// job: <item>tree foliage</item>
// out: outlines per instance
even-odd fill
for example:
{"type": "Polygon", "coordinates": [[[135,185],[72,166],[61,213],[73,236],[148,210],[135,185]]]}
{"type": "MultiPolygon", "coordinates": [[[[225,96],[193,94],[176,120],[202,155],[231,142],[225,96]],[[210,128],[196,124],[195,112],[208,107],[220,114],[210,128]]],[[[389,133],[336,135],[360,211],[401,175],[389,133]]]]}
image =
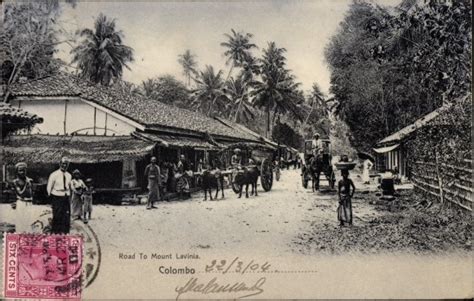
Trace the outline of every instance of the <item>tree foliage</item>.
{"type": "Polygon", "coordinates": [[[181,107],[185,107],[189,105],[190,101],[190,97],[189,92],[185,85],[181,81],[177,80],[174,76],[170,75],[164,75],[153,79],[149,79],[142,82],[140,89],[142,94],[147,97],[153,99],[157,100],[164,103],[175,105],[181,107]]]}
{"type": "Polygon", "coordinates": [[[123,45],[123,31],[116,31],[116,24],[115,19],[109,19],[101,13],[95,21],[94,30],[88,29],[84,29],[80,31],[80,35],[83,39],[71,52],[73,56],[72,62],[77,64],[81,75],[89,80],[106,86],[110,85],[113,81],[121,78],[123,73],[123,69],[128,68],[128,63],[133,62],[133,50],[130,46],[123,45]]]}
{"type": "Polygon", "coordinates": [[[225,113],[229,105],[229,101],[225,92],[225,82],[222,76],[222,70],[215,72],[214,67],[207,65],[205,70],[200,72],[199,76],[196,79],[196,88],[192,92],[193,101],[191,105],[207,116],[210,116],[212,112],[225,113]]]}
{"type": "MultiPolygon", "coordinates": [[[[3,4],[3,21],[2,30],[0,34],[2,82],[8,86],[17,81],[20,77],[35,78],[43,77],[56,71],[59,67],[59,62],[52,57],[56,50],[55,46],[64,42],[69,42],[69,40],[60,40],[59,37],[64,31],[58,21],[61,10],[61,6],[59,0],[42,0],[40,1],[21,1],[7,2],[3,4]]],[[[74,6],[77,1],[64,1],[74,6]]]]}
{"type": "Polygon", "coordinates": [[[230,101],[231,109],[230,111],[233,115],[228,116],[232,118],[234,122],[247,122],[253,119],[255,116],[254,110],[250,101],[250,86],[251,82],[248,81],[246,76],[244,72],[241,72],[235,79],[232,77],[226,82],[226,86],[225,91],[227,96],[230,101]]]}
{"type": "Polygon", "coordinates": [[[423,3],[411,1],[404,1],[397,7],[384,7],[360,1],[355,1],[341,24],[339,32],[333,37],[326,50],[326,58],[331,68],[331,91],[338,103],[337,113],[348,125],[351,131],[354,145],[362,149],[368,149],[379,140],[442,105],[444,99],[453,99],[471,90],[471,67],[471,5],[469,1],[462,0],[443,3],[439,1],[427,1],[423,3]]]}
{"type": "Polygon", "coordinates": [[[179,63],[182,67],[183,71],[183,75],[185,76],[186,80],[186,85],[189,87],[191,84],[191,79],[195,78],[198,74],[197,70],[197,66],[196,55],[195,55],[190,51],[192,50],[187,49],[184,53],[179,55],[178,57],[178,61],[179,63]]]}
{"type": "Polygon", "coordinates": [[[288,124],[284,123],[277,122],[273,128],[272,133],[272,139],[276,142],[290,146],[297,149],[300,149],[304,140],[302,136],[298,133],[291,127],[288,124]]]}
{"type": "Polygon", "coordinates": [[[289,114],[296,119],[302,120],[302,113],[297,104],[303,101],[302,96],[298,88],[300,83],[295,82],[294,77],[286,67],[286,59],[285,55],[286,49],[277,47],[275,42],[269,42],[267,48],[263,50],[263,54],[260,63],[258,73],[259,79],[255,80],[252,84],[253,89],[251,95],[254,97],[253,102],[256,107],[260,108],[264,108],[267,116],[267,133],[270,133],[271,128],[271,124],[275,121],[275,117],[279,114],[289,114]],[[271,121],[270,116],[273,111],[273,122],[271,121]]]}

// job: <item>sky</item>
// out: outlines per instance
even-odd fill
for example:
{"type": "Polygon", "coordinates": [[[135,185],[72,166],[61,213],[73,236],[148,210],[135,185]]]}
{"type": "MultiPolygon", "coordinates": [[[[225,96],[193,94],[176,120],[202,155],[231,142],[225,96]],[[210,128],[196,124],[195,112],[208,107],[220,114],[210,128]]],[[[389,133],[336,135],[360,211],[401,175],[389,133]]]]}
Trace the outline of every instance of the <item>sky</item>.
{"type": "MultiPolygon", "coordinates": [[[[223,54],[225,50],[220,44],[226,40],[225,33],[230,33],[231,29],[254,34],[253,42],[260,48],[253,53],[258,57],[269,41],[275,41],[278,47],[286,47],[287,67],[291,69],[304,90],[308,91],[315,82],[322,88],[323,92],[328,93],[330,85],[330,72],[324,57],[325,46],[336,32],[352,0],[280,0],[274,1],[160,1],[133,2],[129,1],[89,1],[79,2],[75,8],[65,7],[61,17],[64,28],[72,32],[84,28],[93,28],[94,19],[102,12],[108,17],[116,19],[117,29],[124,33],[124,43],[134,49],[135,61],[129,65],[131,69],[124,72],[124,79],[139,85],[143,80],[165,74],[175,75],[179,79],[184,80],[177,56],[188,49],[195,54],[200,70],[207,65],[211,65],[227,74],[229,67],[223,54]]],[[[71,61],[70,53],[71,45],[62,44],[57,55],[67,62],[71,61]]],[[[396,0],[383,0],[390,2],[396,0]]]]}

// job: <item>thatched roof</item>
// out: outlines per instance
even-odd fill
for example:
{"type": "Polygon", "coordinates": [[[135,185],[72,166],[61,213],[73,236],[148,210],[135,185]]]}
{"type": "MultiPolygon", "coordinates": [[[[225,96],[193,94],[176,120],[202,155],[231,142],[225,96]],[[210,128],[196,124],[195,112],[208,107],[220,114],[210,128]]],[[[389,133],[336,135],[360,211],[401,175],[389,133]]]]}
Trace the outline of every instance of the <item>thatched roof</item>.
{"type": "Polygon", "coordinates": [[[154,147],[155,143],[142,141],[129,136],[115,136],[111,137],[103,136],[61,136],[39,135],[17,135],[5,140],[2,148],[3,162],[8,164],[23,161],[34,163],[42,162],[45,163],[54,163],[59,162],[60,158],[64,156],[68,157],[72,163],[89,163],[119,161],[128,158],[133,158],[142,157],[149,154],[154,147]]]}
{"type": "Polygon", "coordinates": [[[76,96],[99,104],[128,118],[148,127],[169,129],[182,129],[195,132],[228,137],[240,140],[256,140],[253,136],[241,131],[235,131],[234,129],[200,113],[165,104],[161,102],[138,95],[133,95],[120,90],[120,89],[96,85],[70,74],[64,73],[58,73],[56,75],[24,83],[18,83],[11,86],[11,97],[22,96],[51,97],[72,96],[76,96]]]}
{"type": "Polygon", "coordinates": [[[177,136],[160,134],[140,132],[135,132],[133,135],[143,140],[159,143],[162,146],[167,147],[190,148],[196,149],[217,150],[218,148],[217,146],[210,143],[202,138],[197,137],[193,137],[177,136]]]}

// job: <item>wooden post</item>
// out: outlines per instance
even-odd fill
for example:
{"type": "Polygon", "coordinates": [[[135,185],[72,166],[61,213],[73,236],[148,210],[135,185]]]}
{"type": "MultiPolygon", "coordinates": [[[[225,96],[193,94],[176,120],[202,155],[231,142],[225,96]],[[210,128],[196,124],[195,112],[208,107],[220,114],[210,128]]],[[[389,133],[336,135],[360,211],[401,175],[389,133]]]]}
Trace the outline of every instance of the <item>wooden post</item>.
{"type": "Polygon", "coordinates": [[[436,166],[435,164],[436,173],[438,181],[439,191],[440,200],[441,204],[444,204],[444,200],[443,185],[442,177],[441,176],[439,166],[439,155],[437,147],[435,150],[435,160],[436,166]]]}
{"type": "Polygon", "coordinates": [[[94,107],[94,117],[93,134],[96,135],[96,126],[97,112],[97,108],[94,107]]]}
{"type": "Polygon", "coordinates": [[[63,122],[64,128],[64,135],[68,134],[67,133],[67,108],[68,100],[65,100],[65,104],[64,117],[64,124],[63,122]]]}
{"type": "Polygon", "coordinates": [[[105,113],[105,119],[104,132],[104,136],[107,136],[107,127],[108,115],[109,114],[105,113]]]}

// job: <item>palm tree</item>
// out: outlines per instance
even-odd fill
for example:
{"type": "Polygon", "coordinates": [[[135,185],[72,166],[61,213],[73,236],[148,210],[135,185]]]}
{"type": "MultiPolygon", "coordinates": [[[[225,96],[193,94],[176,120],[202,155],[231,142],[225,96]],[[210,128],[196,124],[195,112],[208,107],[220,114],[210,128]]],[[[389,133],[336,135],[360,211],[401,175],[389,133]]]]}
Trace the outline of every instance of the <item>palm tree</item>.
{"type": "Polygon", "coordinates": [[[231,74],[234,67],[242,67],[251,55],[250,51],[254,48],[257,48],[257,46],[249,41],[254,36],[249,33],[237,32],[233,29],[231,29],[231,34],[224,34],[228,38],[227,42],[222,42],[221,45],[227,49],[224,54],[227,58],[226,64],[230,64],[229,72],[227,76],[226,81],[228,80],[231,74]]]}
{"type": "Polygon", "coordinates": [[[224,82],[222,78],[222,70],[218,70],[217,74],[212,66],[207,65],[205,70],[200,72],[199,76],[196,79],[196,89],[192,91],[193,99],[192,106],[209,116],[213,110],[215,105],[222,109],[218,111],[224,112],[229,103],[227,97],[225,93],[225,89],[224,82]]]}
{"type": "Polygon", "coordinates": [[[73,57],[72,62],[77,64],[81,75],[96,83],[104,85],[110,85],[112,81],[121,77],[123,73],[123,67],[130,69],[127,64],[133,61],[133,48],[122,44],[123,32],[115,30],[116,24],[114,19],[111,20],[101,13],[95,21],[94,30],[88,29],[84,29],[80,32],[80,36],[84,38],[80,44],[71,50],[73,57]]]}
{"type": "Polygon", "coordinates": [[[140,89],[143,95],[149,98],[152,98],[152,96],[155,90],[156,86],[155,80],[151,78],[148,79],[143,81],[142,81],[140,89]]]}
{"type": "Polygon", "coordinates": [[[178,61],[181,66],[182,66],[183,70],[183,75],[184,75],[186,79],[186,84],[188,88],[191,84],[191,80],[193,75],[197,75],[196,66],[197,68],[197,63],[195,59],[196,57],[188,48],[184,53],[178,56],[178,61]]]}
{"type": "Polygon", "coordinates": [[[254,102],[255,106],[262,108],[264,106],[267,117],[266,124],[266,132],[269,138],[271,125],[270,116],[273,110],[273,122],[277,114],[281,114],[290,113],[294,118],[301,119],[301,111],[297,103],[301,101],[300,94],[298,90],[299,83],[296,83],[289,70],[285,69],[286,58],[284,57],[285,49],[276,47],[275,42],[270,42],[267,49],[263,49],[263,56],[261,60],[260,75],[261,80],[253,82],[253,88],[251,95],[255,97],[254,102]]]}
{"type": "Polygon", "coordinates": [[[231,117],[232,112],[235,111],[233,118],[234,122],[238,122],[242,121],[247,122],[255,117],[250,101],[250,93],[249,88],[250,82],[246,80],[246,75],[243,71],[234,79],[232,76],[229,81],[226,82],[226,91],[227,95],[231,102],[232,108],[230,111],[229,117],[231,117]]]}
{"type": "Polygon", "coordinates": [[[309,96],[308,101],[308,103],[310,107],[311,108],[309,113],[304,122],[302,128],[306,125],[309,120],[309,119],[315,108],[316,107],[317,107],[321,108],[322,114],[326,117],[327,117],[328,111],[324,93],[321,91],[320,87],[317,83],[313,83],[312,89],[309,96]]]}

